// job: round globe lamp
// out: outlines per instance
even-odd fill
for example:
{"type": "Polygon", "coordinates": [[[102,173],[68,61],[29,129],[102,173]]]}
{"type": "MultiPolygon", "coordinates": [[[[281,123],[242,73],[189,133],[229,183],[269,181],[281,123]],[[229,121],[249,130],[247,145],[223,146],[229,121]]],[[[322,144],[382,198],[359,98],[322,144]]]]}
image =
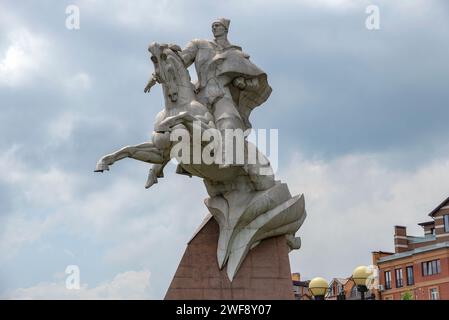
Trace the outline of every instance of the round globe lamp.
{"type": "Polygon", "coordinates": [[[354,269],[352,275],[352,279],[357,287],[358,290],[361,294],[361,300],[365,300],[365,294],[368,290],[367,285],[367,281],[370,276],[371,276],[372,272],[367,266],[358,266],[358,267],[354,269]]]}
{"type": "Polygon", "coordinates": [[[328,288],[328,283],[325,279],[320,277],[316,277],[311,280],[309,284],[309,290],[310,292],[313,296],[315,300],[324,300],[324,298],[327,292],[328,288]]]}

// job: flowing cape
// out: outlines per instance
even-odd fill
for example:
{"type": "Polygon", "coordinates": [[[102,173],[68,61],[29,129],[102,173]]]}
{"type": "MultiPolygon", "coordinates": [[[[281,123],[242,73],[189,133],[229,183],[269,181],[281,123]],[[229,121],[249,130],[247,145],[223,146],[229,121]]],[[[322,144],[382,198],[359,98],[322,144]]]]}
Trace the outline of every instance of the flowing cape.
{"type": "Polygon", "coordinates": [[[217,76],[224,75],[233,79],[240,76],[246,79],[258,78],[258,86],[254,87],[249,87],[243,90],[240,90],[232,85],[232,81],[229,85],[232,97],[244,122],[245,129],[253,127],[249,121],[249,117],[252,110],[266,101],[272,92],[272,89],[268,83],[267,74],[250,61],[248,55],[243,52],[239,47],[234,46],[214,56],[212,65],[215,64],[217,76]]]}

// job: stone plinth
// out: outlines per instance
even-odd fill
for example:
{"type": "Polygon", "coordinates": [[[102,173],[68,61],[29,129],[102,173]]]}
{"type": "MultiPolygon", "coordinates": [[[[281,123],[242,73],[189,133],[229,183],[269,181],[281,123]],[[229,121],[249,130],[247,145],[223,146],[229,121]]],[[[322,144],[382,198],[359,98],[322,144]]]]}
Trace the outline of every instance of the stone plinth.
{"type": "Polygon", "coordinates": [[[285,236],[280,236],[263,240],[260,244],[250,251],[231,284],[224,269],[219,269],[217,261],[217,244],[219,233],[219,228],[215,219],[211,218],[202,228],[189,243],[183,256],[165,297],[166,300],[180,299],[294,299],[287,243],[285,236]]]}

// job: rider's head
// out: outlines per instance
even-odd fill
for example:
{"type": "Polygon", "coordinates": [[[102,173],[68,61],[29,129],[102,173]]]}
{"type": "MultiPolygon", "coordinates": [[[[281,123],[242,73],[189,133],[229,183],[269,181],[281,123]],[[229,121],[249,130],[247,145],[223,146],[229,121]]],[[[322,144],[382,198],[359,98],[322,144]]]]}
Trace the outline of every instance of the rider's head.
{"type": "Polygon", "coordinates": [[[230,23],[230,20],[228,19],[223,18],[219,18],[212,23],[212,32],[215,38],[216,37],[225,36],[227,35],[230,23]]]}

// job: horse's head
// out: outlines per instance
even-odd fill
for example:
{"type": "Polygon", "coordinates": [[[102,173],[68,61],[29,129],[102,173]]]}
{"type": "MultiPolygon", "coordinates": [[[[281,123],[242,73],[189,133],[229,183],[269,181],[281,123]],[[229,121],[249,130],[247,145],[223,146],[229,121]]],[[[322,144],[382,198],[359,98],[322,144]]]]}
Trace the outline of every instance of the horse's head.
{"type": "Polygon", "coordinates": [[[176,52],[181,50],[177,45],[159,44],[154,42],[149,45],[148,51],[152,54],[151,59],[154,65],[155,70],[154,74],[158,82],[166,86],[167,90],[167,94],[171,102],[176,102],[178,99],[179,86],[183,83],[186,72],[187,72],[182,60],[176,52]]]}

